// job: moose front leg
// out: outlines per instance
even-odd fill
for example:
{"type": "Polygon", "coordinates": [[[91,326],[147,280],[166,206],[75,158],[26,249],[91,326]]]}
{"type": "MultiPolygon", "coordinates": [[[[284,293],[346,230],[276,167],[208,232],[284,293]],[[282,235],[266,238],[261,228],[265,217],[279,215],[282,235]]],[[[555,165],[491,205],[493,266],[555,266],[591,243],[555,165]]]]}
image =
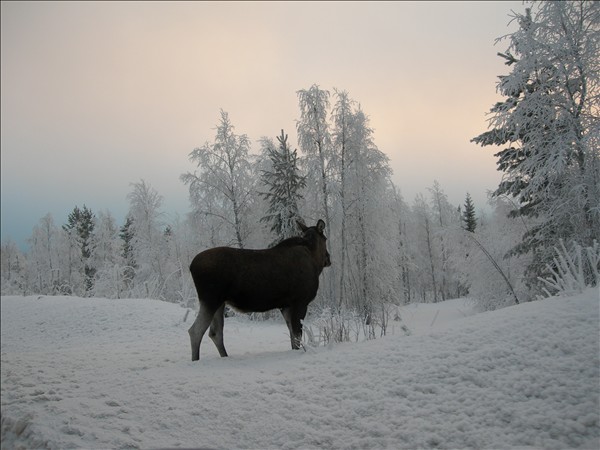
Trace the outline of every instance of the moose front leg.
{"type": "Polygon", "coordinates": [[[288,307],[280,309],[286,322],[290,335],[292,349],[299,349],[302,342],[302,321],[306,314],[307,306],[301,307],[295,306],[297,307],[288,307]]]}

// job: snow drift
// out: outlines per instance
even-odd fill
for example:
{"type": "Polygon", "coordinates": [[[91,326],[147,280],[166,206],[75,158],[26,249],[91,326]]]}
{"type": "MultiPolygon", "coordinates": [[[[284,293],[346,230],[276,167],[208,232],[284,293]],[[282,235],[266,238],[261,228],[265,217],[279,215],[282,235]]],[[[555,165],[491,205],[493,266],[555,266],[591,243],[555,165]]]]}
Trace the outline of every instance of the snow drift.
{"type": "Polygon", "coordinates": [[[599,404],[599,297],[597,288],[575,297],[548,299],[473,316],[461,302],[407,307],[402,310],[405,324],[415,332],[411,336],[397,335],[358,344],[342,344],[305,351],[289,351],[289,338],[284,323],[254,323],[238,318],[228,318],[225,327],[225,338],[231,357],[221,359],[209,338],[202,343],[200,362],[191,363],[187,329],[195,317],[176,305],[150,300],[117,300],[58,297],[2,297],[1,302],[1,368],[2,448],[153,448],[170,447],[247,448],[538,448],[550,449],[600,447],[599,404]]]}

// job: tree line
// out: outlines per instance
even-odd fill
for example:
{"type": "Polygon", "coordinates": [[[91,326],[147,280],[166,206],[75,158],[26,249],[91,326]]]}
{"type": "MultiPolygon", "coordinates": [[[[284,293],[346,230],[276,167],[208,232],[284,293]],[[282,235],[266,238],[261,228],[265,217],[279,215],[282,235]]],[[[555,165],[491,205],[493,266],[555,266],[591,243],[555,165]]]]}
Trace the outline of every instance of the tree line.
{"type": "MultiPolygon", "coordinates": [[[[60,227],[49,214],[33,228],[29,252],[21,253],[11,241],[2,242],[2,293],[156,298],[192,307],[197,301],[187,266],[196,253],[206,248],[224,245],[242,248],[260,248],[297,234],[296,220],[324,220],[333,265],[324,272],[316,304],[319,311],[352,311],[369,321],[387,304],[440,301],[470,295],[487,309],[532,299],[544,292],[548,277],[557,273],[556,249],[594,249],[600,239],[599,85],[598,81],[599,3],[585,2],[542,2],[516,16],[521,28],[508,37],[509,49],[500,55],[513,70],[499,79],[498,90],[506,99],[491,107],[490,129],[472,140],[481,145],[505,146],[496,154],[504,179],[490,198],[490,212],[477,214],[469,194],[462,205],[452,205],[438,182],[408,203],[393,182],[388,157],[377,147],[367,113],[344,90],[325,90],[315,85],[297,92],[299,112],[296,129],[298,149],[292,146],[284,129],[258,141],[258,151],[252,151],[252,139],[236,130],[227,112],[221,110],[214,137],[189,153],[192,170],[179,176],[189,190],[190,212],[185,218],[166,223],[162,210],[162,196],[143,180],[132,183],[128,198],[130,208],[125,223],[119,227],[110,212],[76,207],[60,227]]],[[[581,262],[584,284],[593,283],[599,267],[591,255],[588,263],[581,262]]]]}
{"type": "Polygon", "coordinates": [[[238,134],[226,111],[221,111],[214,138],[189,153],[193,170],[181,175],[181,181],[188,186],[191,210],[183,220],[167,223],[162,212],[162,196],[144,180],[132,183],[128,194],[129,210],[125,222],[119,226],[109,211],[92,212],[89,208],[76,206],[61,226],[48,214],[33,228],[29,252],[21,253],[11,241],[3,243],[2,259],[3,293],[157,298],[190,306],[195,305],[195,294],[187,268],[192,258],[203,249],[223,245],[244,248],[261,248],[298,234],[297,220],[312,222],[322,218],[327,225],[328,245],[334,264],[323,276],[319,300],[322,306],[361,310],[365,315],[384,302],[437,301],[465,294],[468,289],[466,281],[459,281],[458,261],[450,262],[455,251],[445,234],[452,227],[476,231],[475,206],[467,195],[463,220],[459,208],[450,204],[440,185],[434,182],[428,196],[419,195],[411,207],[391,180],[392,173],[387,156],[376,147],[367,116],[346,92],[335,90],[333,94],[315,85],[298,93],[301,115],[297,128],[300,150],[292,148],[284,129],[273,139],[264,137],[258,141],[260,149],[255,155],[251,151],[251,141],[245,134],[238,134]]]}

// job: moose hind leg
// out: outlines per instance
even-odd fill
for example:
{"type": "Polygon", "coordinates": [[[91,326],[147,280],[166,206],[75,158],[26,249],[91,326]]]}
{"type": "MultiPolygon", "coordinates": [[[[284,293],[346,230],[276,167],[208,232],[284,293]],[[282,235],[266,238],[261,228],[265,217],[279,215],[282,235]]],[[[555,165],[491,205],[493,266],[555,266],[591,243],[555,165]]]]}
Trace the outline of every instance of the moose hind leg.
{"type": "Polygon", "coordinates": [[[199,352],[202,339],[206,331],[212,322],[216,309],[203,302],[200,302],[200,309],[195,321],[189,329],[188,332],[190,339],[192,354],[192,361],[196,361],[199,360],[199,352]]]}
{"type": "Polygon", "coordinates": [[[212,340],[217,348],[221,357],[228,357],[224,344],[223,336],[224,320],[224,315],[225,303],[215,313],[211,323],[210,328],[209,335],[212,340]]]}

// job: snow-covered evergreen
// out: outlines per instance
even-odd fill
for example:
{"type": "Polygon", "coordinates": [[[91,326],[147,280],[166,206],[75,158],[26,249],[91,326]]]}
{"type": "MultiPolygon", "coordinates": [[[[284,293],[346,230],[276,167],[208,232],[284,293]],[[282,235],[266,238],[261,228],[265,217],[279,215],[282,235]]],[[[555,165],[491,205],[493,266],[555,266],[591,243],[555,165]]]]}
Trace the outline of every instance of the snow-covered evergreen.
{"type": "Polygon", "coordinates": [[[72,259],[70,267],[79,271],[79,278],[83,280],[84,293],[91,291],[96,270],[96,265],[92,264],[90,260],[95,249],[94,235],[95,219],[93,212],[84,205],[82,210],[76,206],[67,219],[67,223],[62,227],[66,234],[70,249],[69,255],[72,259]]]}
{"type": "Polygon", "coordinates": [[[505,175],[494,195],[509,195],[516,203],[511,215],[543,219],[531,225],[513,251],[523,254],[533,252],[534,258],[529,266],[530,280],[534,284],[552,258],[552,250],[560,239],[578,242],[587,247],[600,238],[600,118],[598,105],[600,100],[600,4],[594,1],[536,2],[522,14],[515,13],[520,28],[509,36],[509,49],[500,55],[511,69],[510,74],[501,76],[497,88],[506,99],[491,107],[490,130],[472,139],[483,146],[496,145],[505,147],[496,154],[498,167],[505,175]]]}
{"type": "Polygon", "coordinates": [[[262,183],[268,190],[260,193],[269,203],[269,207],[261,221],[270,224],[270,229],[276,236],[273,244],[298,234],[297,220],[301,219],[299,215],[299,204],[302,198],[301,192],[306,186],[306,177],[299,174],[297,151],[290,148],[288,141],[288,135],[281,129],[281,135],[277,137],[279,145],[275,146],[271,140],[263,140],[263,153],[269,161],[270,168],[262,171],[261,176],[262,183]]]}
{"type": "Polygon", "coordinates": [[[471,197],[467,192],[464,205],[464,210],[462,213],[461,217],[463,224],[464,229],[470,232],[475,232],[477,227],[477,223],[475,211],[475,207],[471,197]]]}

